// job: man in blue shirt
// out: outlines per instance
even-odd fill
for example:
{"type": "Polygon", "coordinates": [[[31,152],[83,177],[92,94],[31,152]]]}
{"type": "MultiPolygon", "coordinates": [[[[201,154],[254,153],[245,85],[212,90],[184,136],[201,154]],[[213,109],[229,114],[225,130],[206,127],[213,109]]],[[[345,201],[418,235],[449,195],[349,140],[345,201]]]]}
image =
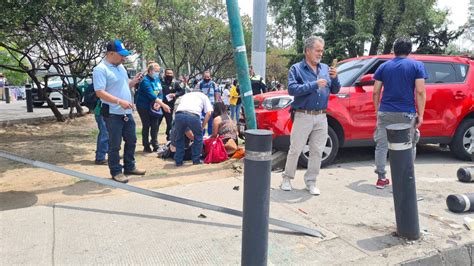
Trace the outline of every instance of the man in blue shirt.
{"type": "Polygon", "coordinates": [[[130,53],[119,40],[115,40],[108,43],[106,48],[107,50],[105,58],[93,69],[93,82],[97,97],[101,99],[103,103],[102,108],[102,114],[105,120],[109,136],[109,140],[108,163],[111,175],[113,180],[124,183],[128,182],[128,178],[124,175],[144,175],[146,171],[137,169],[135,165],[135,155],[136,140],[135,123],[132,113],[134,107],[130,88],[136,85],[142,79],[142,74],[138,73],[132,80],[129,80],[126,70],[122,64],[126,58],[130,53]],[[124,163],[123,168],[120,162],[120,156],[119,152],[121,147],[122,136],[125,142],[124,149],[124,163]],[[124,171],[122,174],[122,167],[124,171]]]}
{"type": "Polygon", "coordinates": [[[415,158],[416,152],[416,143],[419,136],[416,129],[422,124],[426,98],[425,87],[425,80],[427,76],[423,63],[407,58],[411,52],[412,44],[410,39],[402,37],[397,39],[394,43],[394,50],[395,58],[382,64],[377,70],[374,75],[375,82],[373,92],[373,99],[375,110],[377,114],[377,123],[374,135],[374,139],[376,143],[375,156],[376,172],[378,176],[376,188],[383,189],[390,183],[386,176],[385,166],[387,159],[388,146],[386,128],[389,125],[399,123],[407,123],[413,125],[413,129],[411,133],[413,149],[413,159],[415,158]],[[381,89],[384,85],[381,101],[380,99],[381,89]],[[415,106],[415,97],[416,99],[416,109],[415,106]]]}
{"type": "Polygon", "coordinates": [[[288,77],[288,91],[290,95],[294,96],[294,100],[292,104],[292,110],[295,112],[294,117],[290,140],[291,143],[287,158],[285,169],[282,175],[283,179],[281,185],[281,189],[289,192],[292,188],[290,180],[294,178],[299,157],[305,145],[308,143],[310,154],[308,162],[308,167],[304,177],[307,190],[313,195],[319,195],[320,191],[315,185],[317,176],[320,170],[322,154],[328,137],[328,127],[326,115],[326,111],[330,93],[335,94],[339,92],[340,86],[336,69],[320,62],[322,58],[324,50],[324,40],[319,37],[312,36],[305,40],[305,57],[302,61],[291,66],[288,77]]]}
{"type": "MultiPolygon", "coordinates": [[[[211,105],[215,105],[214,104],[220,97],[219,93],[217,91],[216,93],[217,87],[217,86],[213,80],[212,82],[210,71],[206,70],[203,74],[203,80],[197,84],[196,89],[198,89],[205,94],[209,98],[211,105]]],[[[207,129],[209,137],[212,134],[213,116],[212,114],[211,117],[208,122],[208,126],[207,129]]]]}

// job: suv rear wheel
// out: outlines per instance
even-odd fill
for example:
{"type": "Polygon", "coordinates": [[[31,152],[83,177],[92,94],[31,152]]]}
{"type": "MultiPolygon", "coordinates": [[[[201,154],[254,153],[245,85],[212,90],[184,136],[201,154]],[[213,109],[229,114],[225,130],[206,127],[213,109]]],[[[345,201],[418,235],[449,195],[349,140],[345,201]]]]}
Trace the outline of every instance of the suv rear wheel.
{"type": "MultiPolygon", "coordinates": [[[[329,126],[328,129],[328,138],[326,144],[326,145],[323,151],[322,158],[321,167],[324,167],[332,163],[336,156],[339,148],[339,140],[334,130],[329,126]]],[[[307,168],[308,164],[309,154],[309,146],[305,145],[304,149],[300,156],[298,161],[299,165],[305,168],[307,168]]]]}
{"type": "Polygon", "coordinates": [[[452,141],[450,144],[450,149],[454,156],[459,159],[466,160],[471,160],[471,153],[474,152],[474,119],[466,119],[461,123],[457,129],[452,141]]]}

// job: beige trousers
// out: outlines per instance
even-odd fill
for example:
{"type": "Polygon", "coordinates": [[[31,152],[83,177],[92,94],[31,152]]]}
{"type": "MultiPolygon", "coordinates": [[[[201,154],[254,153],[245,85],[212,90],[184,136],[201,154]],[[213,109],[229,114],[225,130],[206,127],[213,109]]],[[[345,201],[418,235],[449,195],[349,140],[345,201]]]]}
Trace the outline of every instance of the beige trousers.
{"type": "Polygon", "coordinates": [[[320,170],[322,154],[327,141],[328,133],[328,127],[326,114],[313,115],[297,112],[295,114],[294,121],[290,138],[290,146],[286,162],[285,170],[281,176],[292,179],[294,178],[298,162],[298,159],[305,145],[309,144],[309,156],[308,167],[304,177],[305,183],[308,185],[316,182],[316,178],[320,170]]]}

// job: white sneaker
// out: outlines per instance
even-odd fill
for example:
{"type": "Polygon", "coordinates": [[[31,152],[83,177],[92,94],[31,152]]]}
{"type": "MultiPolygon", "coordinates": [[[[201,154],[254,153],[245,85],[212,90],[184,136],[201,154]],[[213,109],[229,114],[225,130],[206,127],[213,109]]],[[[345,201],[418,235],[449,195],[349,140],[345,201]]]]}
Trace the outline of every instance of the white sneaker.
{"type": "Polygon", "coordinates": [[[286,191],[291,191],[292,189],[291,182],[289,178],[285,177],[283,177],[282,182],[280,186],[281,190],[286,191]]]}
{"type": "Polygon", "coordinates": [[[313,195],[320,195],[320,190],[314,185],[316,184],[310,184],[306,186],[306,188],[312,196],[313,195]]]}

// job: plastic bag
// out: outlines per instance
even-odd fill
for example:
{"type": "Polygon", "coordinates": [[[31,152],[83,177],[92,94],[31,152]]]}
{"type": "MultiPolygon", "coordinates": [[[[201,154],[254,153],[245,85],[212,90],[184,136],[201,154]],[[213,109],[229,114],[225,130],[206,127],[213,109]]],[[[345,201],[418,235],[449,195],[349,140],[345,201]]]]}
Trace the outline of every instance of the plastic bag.
{"type": "Polygon", "coordinates": [[[227,160],[228,156],[225,148],[221,138],[217,137],[219,138],[210,138],[205,140],[204,143],[205,147],[205,151],[207,155],[204,161],[204,163],[208,164],[211,163],[218,163],[227,160]]]}

